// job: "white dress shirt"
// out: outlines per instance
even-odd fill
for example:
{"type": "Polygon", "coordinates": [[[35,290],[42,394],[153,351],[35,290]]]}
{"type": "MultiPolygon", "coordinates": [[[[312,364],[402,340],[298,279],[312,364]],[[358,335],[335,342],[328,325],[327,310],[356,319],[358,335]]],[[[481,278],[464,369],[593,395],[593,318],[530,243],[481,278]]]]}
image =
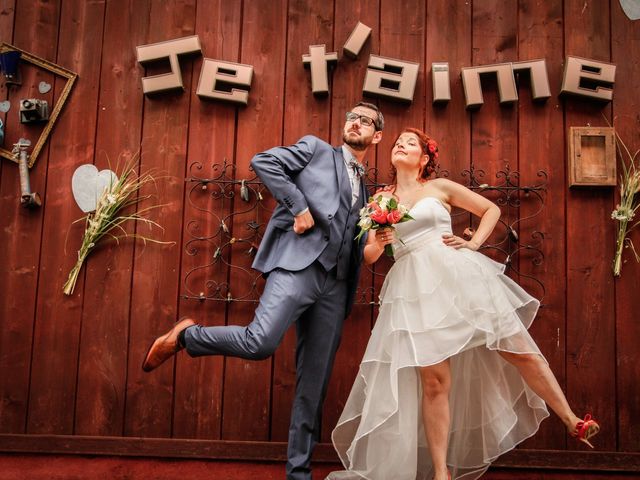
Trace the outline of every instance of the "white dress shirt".
{"type": "Polygon", "coordinates": [[[360,178],[354,171],[349,164],[352,160],[353,161],[357,162],[357,160],[345,145],[342,145],[343,156],[345,164],[346,169],[349,177],[352,190],[352,206],[355,204],[359,196],[360,186],[360,178]]]}

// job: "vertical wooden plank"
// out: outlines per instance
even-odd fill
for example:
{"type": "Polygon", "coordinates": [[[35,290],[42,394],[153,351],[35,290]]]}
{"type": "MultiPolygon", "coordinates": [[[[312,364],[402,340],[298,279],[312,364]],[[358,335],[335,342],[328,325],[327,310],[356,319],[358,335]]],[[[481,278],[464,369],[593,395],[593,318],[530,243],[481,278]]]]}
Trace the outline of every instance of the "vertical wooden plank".
{"type": "MultiPolygon", "coordinates": [[[[260,0],[244,3],[242,31],[241,62],[253,66],[256,73],[247,108],[239,112],[235,162],[237,179],[249,179],[255,175],[250,169],[249,161],[255,153],[269,148],[282,142],[283,105],[286,39],[286,0],[271,1],[260,0]]],[[[248,361],[236,358],[227,358],[224,385],[224,406],[222,424],[222,439],[266,440],[269,436],[270,391],[272,367],[272,359],[261,361],[248,361]]],[[[237,302],[229,306],[228,315],[229,324],[247,325],[252,319],[256,304],[237,302]]],[[[235,215],[232,232],[235,238],[243,238],[249,234],[247,223],[255,219],[256,212],[235,215]]],[[[246,254],[247,245],[238,241],[232,248],[231,264],[246,268],[250,267],[252,258],[246,254]]],[[[231,291],[247,289],[241,284],[247,280],[238,275],[231,278],[231,291]]],[[[234,205],[234,210],[240,210],[237,199],[234,205]]],[[[268,211],[260,221],[267,222],[268,211]]]]}
{"type": "MultiPolygon", "coordinates": [[[[194,360],[183,354],[177,362],[173,436],[181,438],[220,438],[222,411],[222,396],[224,359],[220,357],[204,357],[194,360]]],[[[230,164],[234,157],[237,107],[231,104],[202,100],[197,97],[195,87],[203,60],[199,58],[193,62],[194,87],[192,91],[186,176],[215,177],[223,172],[217,170],[227,158],[230,164]],[[192,168],[194,164],[202,166],[192,168]]],[[[187,245],[191,238],[190,233],[213,236],[217,231],[216,242],[222,233],[220,222],[231,213],[231,203],[226,200],[211,198],[212,192],[217,190],[213,186],[205,191],[198,187],[192,192],[194,184],[187,184],[185,195],[184,243],[181,247],[182,262],[180,292],[186,294],[186,289],[201,285],[206,294],[204,286],[205,277],[221,283],[227,282],[228,272],[224,263],[219,262],[217,267],[190,276],[187,284],[186,277],[191,270],[209,262],[213,252],[206,242],[193,242],[187,245]],[[193,206],[208,209],[219,217],[213,217],[193,206]],[[195,256],[187,254],[195,249],[199,250],[195,256]]],[[[200,37],[204,57],[235,62],[239,59],[241,19],[241,2],[237,0],[230,2],[217,0],[213,2],[199,2],[197,7],[196,34],[200,37]]],[[[180,302],[180,316],[190,316],[206,326],[225,325],[226,305],[219,301],[200,302],[183,298],[180,302]]]]}
{"type": "Polygon", "coordinates": [[[16,0],[0,0],[0,42],[12,43],[12,37],[13,39],[16,4],[16,0]]]}
{"type": "MultiPolygon", "coordinates": [[[[142,241],[136,241],[131,302],[130,339],[127,381],[125,435],[137,436],[166,437],[171,435],[174,382],[173,359],[150,374],[143,373],[140,366],[150,342],[173,325],[177,317],[180,257],[183,212],[184,180],[189,112],[192,84],[192,59],[185,59],[180,63],[185,92],[169,93],[144,100],[144,106],[140,171],[144,173],[150,171],[161,172],[167,176],[153,187],[145,188],[142,194],[152,194],[164,207],[151,212],[148,217],[164,227],[164,240],[177,241],[176,245],[144,245],[142,241]]],[[[195,1],[151,2],[149,33],[144,43],[151,43],[193,35],[195,23],[195,1]]],[[[166,66],[146,68],[145,75],[151,75],[166,71],[166,66]]]]}
{"type": "MultiPolygon", "coordinates": [[[[13,29],[15,14],[15,0],[0,0],[0,43],[12,43],[13,29]]],[[[0,101],[8,100],[8,91],[6,90],[6,86],[3,81],[0,85],[0,101]]],[[[0,118],[5,126],[7,114],[0,111],[0,118]]],[[[3,167],[6,162],[2,161],[0,164],[0,180],[2,176],[3,167]]],[[[8,142],[5,142],[2,147],[7,149],[8,142]]],[[[3,416],[0,412],[0,418],[3,416]]]]}
{"type": "MultiPolygon", "coordinates": [[[[371,36],[356,59],[342,57],[333,77],[331,112],[331,144],[341,145],[346,113],[359,101],[363,100],[381,105],[374,99],[362,97],[362,88],[370,54],[378,54],[380,42],[379,28],[380,14],[378,2],[336,0],[335,6],[334,48],[342,56],[342,48],[348,37],[359,21],[372,28],[371,36]]],[[[330,442],[330,435],[339,418],[351,388],[370,335],[372,314],[370,306],[365,304],[355,304],[349,318],[344,321],[341,344],[337,354],[323,410],[321,438],[323,442],[330,442]]],[[[359,288],[365,290],[373,286],[372,270],[363,265],[359,288]]],[[[371,168],[376,165],[376,150],[371,150],[365,160],[371,168]]]]}
{"type": "MultiPolygon", "coordinates": [[[[563,112],[555,88],[562,83],[562,5],[557,2],[538,2],[530,0],[521,0],[519,4],[519,61],[545,58],[553,96],[544,103],[533,103],[530,80],[520,77],[518,109],[519,132],[518,155],[521,186],[538,184],[545,179],[538,176],[538,171],[543,170],[548,174],[547,193],[544,198],[544,206],[539,202],[534,194],[520,196],[521,203],[519,236],[522,244],[537,244],[536,232],[542,232],[544,236],[542,247],[543,261],[538,267],[533,263],[539,256],[531,251],[521,251],[519,255],[520,284],[534,296],[540,297],[543,291],[534,281],[526,279],[527,274],[538,279],[545,285],[546,292],[544,303],[530,331],[562,387],[565,382],[565,324],[566,291],[564,235],[565,217],[558,212],[563,212],[566,187],[564,163],[558,161],[559,153],[564,151],[563,112]],[[541,213],[535,214],[542,207],[541,213]]],[[[539,432],[525,444],[527,448],[564,448],[566,441],[565,427],[557,416],[553,416],[543,423],[539,432]]]]}
{"type": "MultiPolygon", "coordinates": [[[[42,217],[41,212],[28,212],[19,206],[20,191],[17,165],[3,158],[0,162],[0,243],[4,246],[0,251],[0,344],[0,371],[13,373],[0,376],[0,431],[10,433],[22,433],[25,427],[31,354],[35,291],[37,280],[42,217]]],[[[25,28],[25,32],[13,38],[16,5],[14,1],[4,0],[0,3],[0,41],[11,43],[16,41],[25,46],[30,37],[27,31],[29,27],[29,18],[24,19],[17,25],[25,28]]],[[[43,152],[44,160],[38,168],[39,179],[44,179],[48,152],[43,152]]],[[[13,118],[6,114],[1,115],[6,133],[10,122],[17,123],[15,112],[13,118]]],[[[0,85],[0,100],[9,100],[10,96],[3,81],[0,85]]],[[[44,52],[46,44],[44,38],[48,33],[43,32],[43,41],[29,46],[44,52]]],[[[26,86],[35,79],[34,73],[23,71],[26,86]]],[[[10,138],[5,138],[4,148],[11,149],[10,138]]],[[[55,26],[50,25],[49,33],[55,36],[55,26]]],[[[39,180],[33,183],[43,185],[39,180]]]]}
{"type": "Polygon", "coordinates": [[[342,44],[333,35],[336,27],[334,21],[334,5],[330,2],[311,2],[303,0],[289,0],[288,23],[285,95],[284,144],[292,144],[306,134],[312,134],[326,141],[330,140],[331,133],[329,122],[331,97],[338,94],[335,83],[341,77],[350,73],[351,61],[342,55],[342,44]],[[311,72],[303,66],[301,55],[309,53],[309,47],[315,44],[326,44],[326,52],[337,52],[339,60],[334,69],[329,71],[329,81],[330,91],[328,97],[314,96],[311,89],[311,72]]]}
{"type": "Polygon", "coordinates": [[[419,73],[413,100],[411,104],[395,101],[386,101],[381,104],[386,123],[386,134],[378,146],[379,153],[377,165],[379,173],[383,179],[388,178],[391,170],[390,159],[390,153],[397,135],[405,127],[425,128],[425,20],[425,0],[412,0],[403,2],[403,8],[397,8],[396,3],[391,0],[382,0],[379,31],[380,43],[379,55],[401,60],[420,64],[419,73]]]}
{"type": "MultiPolygon", "coordinates": [[[[73,432],[82,298],[82,281],[78,286],[75,295],[67,297],[62,294],[62,287],[77,257],[75,253],[80,241],[77,229],[71,229],[72,237],[67,246],[67,254],[61,262],[60,257],[65,252],[65,236],[60,232],[80,216],[71,192],[70,183],[72,175],[78,164],[92,162],[96,124],[97,88],[100,63],[93,60],[100,57],[104,11],[104,2],[88,3],[80,1],[70,1],[63,4],[60,14],[59,50],[57,62],[75,72],[84,80],[75,87],[66,109],[74,114],[61,116],[50,139],[51,150],[45,201],[45,218],[43,232],[42,260],[38,291],[28,429],[32,433],[50,433],[69,434],[73,432]]],[[[64,81],[56,80],[55,85],[57,92],[61,89],[64,81]]]]}
{"type": "MultiPolygon", "coordinates": [[[[129,329],[129,317],[134,247],[134,240],[128,239],[118,243],[108,242],[87,259],[84,287],[84,306],[82,314],[75,428],[75,434],[120,436],[123,432],[129,329]]],[[[89,81],[99,88],[97,129],[93,160],[97,168],[117,170],[138,150],[141,138],[142,110],[141,78],[143,73],[136,60],[135,47],[145,42],[147,24],[139,21],[149,16],[149,1],[118,0],[107,2],[105,10],[104,33],[101,52],[95,52],[95,58],[101,58],[99,79],[82,77],[82,81],[89,81]]],[[[77,244],[83,225],[72,228],[73,248],[77,244]]],[[[133,233],[134,225],[130,224],[125,226],[126,232],[133,233]]],[[[137,364],[137,359],[133,357],[132,362],[137,364]]],[[[90,23],[89,28],[97,26],[90,23]]]]}
{"type": "MultiPolygon", "coordinates": [[[[312,134],[328,141],[330,120],[330,97],[315,97],[311,90],[310,71],[304,68],[301,59],[301,55],[309,52],[309,45],[326,44],[327,52],[338,51],[338,47],[333,43],[333,2],[310,2],[302,0],[289,1],[286,70],[285,76],[284,121],[283,144],[292,144],[306,134],[312,134]]],[[[273,360],[272,406],[271,413],[271,441],[287,441],[289,424],[296,383],[296,364],[295,360],[296,340],[295,328],[291,328],[287,333],[273,360]]],[[[334,71],[329,73],[330,77],[338,75],[345,60],[339,51],[340,62],[334,71]]]]}
{"type": "MultiPolygon", "coordinates": [[[[466,184],[467,180],[461,174],[470,167],[471,150],[470,115],[465,109],[465,102],[460,73],[462,67],[470,66],[472,61],[471,32],[471,2],[466,2],[464,7],[458,3],[454,9],[447,0],[428,1],[426,48],[427,52],[425,69],[426,75],[426,131],[434,137],[439,144],[441,168],[448,171],[451,180],[466,184]],[[448,103],[440,105],[432,105],[433,97],[431,67],[433,62],[445,62],[449,64],[451,99],[448,103]],[[456,41],[452,42],[453,37],[456,41]]],[[[454,230],[461,233],[468,224],[468,216],[455,216],[452,218],[454,230]]]]}
{"type": "MultiPolygon", "coordinates": [[[[427,17],[426,58],[426,130],[439,144],[439,159],[442,176],[446,171],[450,180],[466,185],[469,178],[462,173],[469,170],[471,162],[471,140],[470,115],[465,108],[465,100],[460,73],[462,68],[472,65],[472,2],[465,2],[464,6],[457,4],[455,8],[451,8],[451,4],[445,0],[428,1],[427,17]],[[431,73],[432,63],[447,61],[449,65],[451,100],[445,104],[433,104],[432,74],[431,73]],[[456,41],[450,42],[453,37],[456,41]]],[[[471,218],[469,214],[454,210],[452,217],[452,229],[457,235],[461,235],[466,227],[470,225],[471,218]]]]}
{"type": "MultiPolygon", "coordinates": [[[[614,243],[614,223],[609,216],[614,207],[612,187],[569,188],[566,201],[567,269],[567,391],[569,400],[578,415],[591,411],[604,427],[597,439],[598,449],[616,449],[616,426],[615,366],[615,319],[614,315],[615,297],[610,261],[613,257],[614,243]]],[[[564,31],[565,54],[606,61],[610,60],[610,17],[609,2],[605,0],[566,0],[564,10],[564,31]]],[[[565,136],[570,126],[604,126],[603,113],[609,115],[610,107],[582,99],[566,98],[565,103],[565,136]]],[[[574,442],[569,446],[578,449],[585,448],[574,442]]]]}
{"type": "MultiPolygon", "coordinates": [[[[0,237],[6,247],[0,253],[4,298],[1,315],[3,320],[2,349],[2,365],[8,365],[12,375],[2,375],[2,428],[14,432],[24,432],[27,422],[35,314],[42,242],[43,220],[46,207],[45,189],[49,156],[49,149],[46,145],[30,172],[31,188],[42,196],[45,207],[34,211],[28,211],[19,206],[20,192],[18,170],[15,164],[2,160],[4,166],[0,190],[2,194],[2,210],[0,217],[0,237]]],[[[44,58],[54,59],[57,46],[59,7],[55,4],[41,4],[16,6],[15,29],[13,44],[44,58]],[[38,22],[38,18],[47,18],[45,22],[38,22]]],[[[14,93],[19,97],[36,95],[38,83],[42,80],[54,85],[54,76],[37,69],[21,67],[23,85],[14,93]]],[[[14,98],[7,120],[5,144],[9,146],[21,136],[32,138],[19,123],[18,105],[14,98]],[[12,128],[17,132],[12,141],[9,133],[12,128]]],[[[53,101],[54,96],[52,91],[46,101],[53,101]]]]}
{"type": "MultiPolygon", "coordinates": [[[[640,266],[628,248],[623,255],[624,262],[621,277],[615,282],[616,318],[616,367],[618,410],[617,422],[618,442],[618,451],[640,451],[640,411],[637,400],[640,396],[640,386],[637,381],[640,376],[640,351],[637,346],[640,336],[640,325],[637,320],[640,309],[640,295],[638,295],[638,280],[640,276],[640,266]]],[[[623,12],[618,2],[612,2],[612,62],[617,65],[615,92],[613,101],[614,125],[617,132],[630,150],[634,152],[640,149],[639,120],[640,103],[637,93],[637,79],[640,73],[640,38],[637,21],[631,21],[623,12]]],[[[640,247],[640,233],[637,229],[630,235],[637,251],[640,247]]],[[[619,201],[619,187],[615,187],[614,204],[619,201]]],[[[613,237],[607,237],[606,241],[610,243],[614,241],[615,232],[613,237]]],[[[609,256],[602,260],[608,268],[609,256]]]]}
{"type": "MultiPolygon", "coordinates": [[[[478,110],[471,113],[472,147],[472,164],[479,182],[494,185],[503,183],[505,169],[517,170],[518,166],[517,144],[518,140],[517,123],[517,109],[512,106],[500,105],[497,82],[494,76],[482,79],[484,103],[478,110]],[[480,177],[480,171],[484,171],[484,177],[480,177]]],[[[517,3],[507,0],[491,0],[473,3],[472,27],[473,31],[472,47],[473,51],[472,62],[474,66],[493,64],[517,60],[517,3]]],[[[502,214],[501,220],[508,224],[515,220],[517,212],[508,205],[501,205],[502,214]]],[[[499,225],[486,243],[496,244],[506,238],[506,230],[499,225]]],[[[500,195],[495,192],[487,192],[486,196],[493,201],[500,200],[500,195]]],[[[477,219],[473,218],[473,224],[477,226],[477,219]]],[[[485,251],[489,256],[496,252],[485,251]]]]}

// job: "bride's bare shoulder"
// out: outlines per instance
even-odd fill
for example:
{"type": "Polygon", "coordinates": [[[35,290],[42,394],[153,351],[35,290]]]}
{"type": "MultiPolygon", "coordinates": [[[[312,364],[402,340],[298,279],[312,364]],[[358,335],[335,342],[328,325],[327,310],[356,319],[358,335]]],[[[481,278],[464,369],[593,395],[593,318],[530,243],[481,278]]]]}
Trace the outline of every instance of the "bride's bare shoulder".
{"type": "Polygon", "coordinates": [[[440,177],[432,179],[427,182],[434,186],[444,187],[448,186],[452,184],[456,184],[457,183],[453,181],[446,178],[440,177]]]}
{"type": "Polygon", "coordinates": [[[446,178],[435,178],[429,182],[432,186],[444,193],[449,194],[453,192],[458,191],[462,189],[467,189],[463,185],[457,182],[450,180],[446,178]]]}

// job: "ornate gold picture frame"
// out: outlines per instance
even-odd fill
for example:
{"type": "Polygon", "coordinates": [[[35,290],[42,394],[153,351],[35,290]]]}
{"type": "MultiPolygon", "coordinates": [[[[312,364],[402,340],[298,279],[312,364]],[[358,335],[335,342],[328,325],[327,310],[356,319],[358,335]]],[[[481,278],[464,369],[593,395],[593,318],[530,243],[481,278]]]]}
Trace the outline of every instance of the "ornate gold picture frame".
{"type": "MultiPolygon", "coordinates": [[[[29,156],[28,166],[31,168],[35,162],[40,152],[47,140],[64,105],[77,78],[77,74],[46,60],[36,56],[7,43],[0,43],[0,53],[13,50],[21,52],[20,62],[25,62],[52,73],[57,76],[62,77],[67,79],[63,88],[50,114],[49,119],[45,125],[36,143],[34,144],[29,156]]],[[[0,148],[0,156],[8,159],[17,163],[19,158],[10,151],[4,148],[0,148]]]]}

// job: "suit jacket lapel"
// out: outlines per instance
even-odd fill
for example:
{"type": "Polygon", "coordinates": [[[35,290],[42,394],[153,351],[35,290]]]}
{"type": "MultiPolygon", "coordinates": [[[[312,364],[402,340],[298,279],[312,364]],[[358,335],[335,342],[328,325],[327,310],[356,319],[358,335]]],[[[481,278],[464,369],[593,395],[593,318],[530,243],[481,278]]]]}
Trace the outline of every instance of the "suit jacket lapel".
{"type": "Polygon", "coordinates": [[[344,158],[342,151],[342,147],[334,147],[334,162],[335,170],[338,182],[338,192],[342,192],[342,184],[343,178],[342,171],[346,168],[344,158]]]}

